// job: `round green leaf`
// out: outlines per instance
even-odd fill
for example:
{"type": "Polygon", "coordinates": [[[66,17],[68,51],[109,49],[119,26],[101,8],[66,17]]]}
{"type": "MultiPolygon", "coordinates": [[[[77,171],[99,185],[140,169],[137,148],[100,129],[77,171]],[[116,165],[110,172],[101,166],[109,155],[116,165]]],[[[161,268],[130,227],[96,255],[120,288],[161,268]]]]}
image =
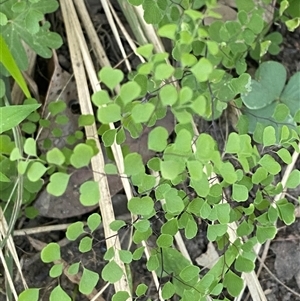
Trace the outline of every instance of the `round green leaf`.
{"type": "Polygon", "coordinates": [[[78,248],[81,253],[85,253],[90,251],[92,248],[93,239],[89,237],[85,237],[81,239],[79,246],[79,248],[78,248]]]}
{"type": "Polygon", "coordinates": [[[154,78],[157,80],[163,80],[167,79],[172,76],[172,75],[174,71],[174,67],[168,64],[164,63],[160,64],[155,68],[154,74],[154,78]]]}
{"type": "Polygon", "coordinates": [[[34,301],[38,301],[39,297],[39,289],[35,288],[30,288],[25,290],[19,295],[18,300],[19,301],[29,301],[27,300],[34,301]]]}
{"type": "Polygon", "coordinates": [[[141,88],[137,83],[133,81],[134,82],[129,82],[122,85],[120,92],[120,96],[122,100],[125,105],[130,102],[137,98],[140,94],[141,90],[141,88]]]}
{"type": "Polygon", "coordinates": [[[94,115],[88,114],[84,115],[80,115],[78,121],[78,125],[79,127],[84,126],[89,126],[93,124],[95,120],[94,115]]]}
{"type": "Polygon", "coordinates": [[[80,188],[80,201],[82,205],[87,206],[93,206],[99,203],[100,197],[99,185],[97,182],[93,181],[87,181],[81,185],[80,188]]]}
{"type": "Polygon", "coordinates": [[[85,232],[84,230],[84,226],[83,222],[79,221],[68,226],[66,233],[66,235],[67,239],[73,241],[77,239],[81,234],[85,232]]]}
{"type": "Polygon", "coordinates": [[[164,285],[162,289],[162,296],[165,300],[169,299],[175,294],[176,290],[174,285],[169,281],[165,284],[164,285]]]}
{"type": "Polygon", "coordinates": [[[24,147],[24,151],[27,155],[31,156],[35,156],[35,158],[37,154],[36,153],[36,140],[35,140],[32,138],[28,138],[25,140],[24,147]]]}
{"type": "Polygon", "coordinates": [[[99,226],[101,223],[101,217],[98,213],[94,213],[92,214],[88,217],[87,222],[88,226],[91,231],[92,232],[96,230],[99,226]]]}
{"type": "Polygon", "coordinates": [[[125,158],[124,162],[125,170],[125,174],[127,174],[129,176],[136,175],[141,173],[145,171],[145,167],[144,166],[141,155],[137,153],[129,153],[125,158]]]}
{"type": "Polygon", "coordinates": [[[290,174],[287,181],[286,187],[291,189],[295,189],[296,187],[300,185],[300,171],[298,169],[294,169],[290,174]]]}
{"type": "Polygon", "coordinates": [[[253,261],[240,255],[240,256],[236,259],[234,267],[238,272],[242,272],[249,273],[253,271],[255,267],[255,265],[253,261]]]}
{"type": "Polygon", "coordinates": [[[158,24],[160,21],[162,17],[162,13],[157,4],[157,1],[151,0],[144,0],[142,5],[144,10],[144,15],[143,17],[146,23],[151,24],[158,24]]]}
{"type": "Polygon", "coordinates": [[[58,285],[51,291],[49,299],[51,301],[58,301],[56,300],[65,301],[71,301],[71,299],[67,294],[61,287],[62,286],[58,285]]]}
{"type": "Polygon", "coordinates": [[[263,144],[266,148],[266,146],[271,146],[275,144],[276,142],[276,133],[274,127],[270,126],[268,126],[264,129],[263,136],[263,144]]]}
{"type": "Polygon", "coordinates": [[[107,91],[105,90],[101,90],[96,92],[92,95],[92,101],[95,105],[99,107],[105,104],[107,104],[112,101],[111,100],[107,91]]]}
{"type": "Polygon", "coordinates": [[[137,103],[133,108],[131,112],[132,114],[132,118],[135,123],[144,123],[149,121],[152,116],[155,109],[155,106],[151,103],[137,103]]]}
{"type": "Polygon", "coordinates": [[[281,158],[284,163],[289,164],[292,162],[292,157],[290,153],[287,149],[281,148],[283,149],[281,149],[278,151],[277,152],[278,156],[281,158]]]}
{"type": "Polygon", "coordinates": [[[123,271],[122,270],[116,262],[112,260],[104,267],[101,273],[101,275],[104,281],[108,281],[110,283],[114,283],[120,280],[123,275],[123,271]]]}
{"type": "Polygon", "coordinates": [[[269,155],[267,154],[266,154],[259,160],[259,164],[267,170],[271,175],[275,175],[279,173],[281,171],[281,167],[279,163],[275,161],[275,159],[269,155]]]}
{"type": "Polygon", "coordinates": [[[64,173],[58,172],[56,172],[50,176],[50,182],[47,186],[47,192],[55,196],[59,196],[63,195],[66,190],[67,186],[69,181],[70,175],[64,173]]]}
{"type": "Polygon", "coordinates": [[[267,240],[272,239],[276,236],[277,230],[275,226],[260,226],[258,225],[256,229],[256,233],[257,239],[260,244],[264,244],[267,240]]]}
{"type": "Polygon", "coordinates": [[[199,82],[204,82],[208,80],[209,76],[212,72],[213,70],[213,66],[209,60],[205,58],[202,57],[198,62],[198,63],[194,65],[191,69],[191,71],[199,82]]]}
{"type": "Polygon", "coordinates": [[[229,270],[225,275],[223,283],[226,288],[231,296],[236,297],[239,295],[242,290],[244,286],[244,283],[241,277],[238,276],[229,270]]]}
{"type": "MultiPolygon", "coordinates": [[[[112,300],[113,301],[128,301],[128,300],[130,297],[129,293],[125,291],[119,291],[113,295],[112,300]]],[[[133,0],[129,0],[131,1],[133,0]]]]}
{"type": "Polygon", "coordinates": [[[109,88],[112,90],[114,88],[123,80],[124,76],[122,71],[117,69],[114,69],[110,67],[104,67],[100,70],[99,75],[99,77],[102,82],[109,88]]]}
{"type": "Polygon", "coordinates": [[[44,174],[47,170],[47,168],[41,163],[37,161],[30,164],[29,168],[27,172],[27,176],[30,181],[35,182],[39,180],[44,174]]]}
{"type": "Polygon", "coordinates": [[[102,140],[105,147],[110,147],[115,141],[115,139],[117,131],[116,129],[110,129],[105,132],[104,133],[102,136],[102,140]]]}
{"type": "Polygon", "coordinates": [[[174,40],[175,39],[175,35],[178,29],[178,26],[175,24],[166,24],[158,29],[158,32],[159,36],[167,38],[174,40]]]}
{"type": "Polygon", "coordinates": [[[152,199],[150,197],[146,196],[141,198],[138,197],[134,197],[128,201],[128,207],[129,211],[133,214],[140,215],[150,215],[154,208],[154,203],[152,199]]]}
{"type": "Polygon", "coordinates": [[[126,264],[128,264],[132,262],[132,260],[133,256],[131,252],[127,250],[119,250],[119,252],[120,260],[126,264]]]}
{"type": "MultiPolygon", "coordinates": [[[[145,44],[147,45],[143,45],[137,48],[136,51],[138,54],[146,58],[147,59],[149,59],[151,56],[153,52],[153,48],[154,48],[153,44],[145,44]]],[[[139,1],[141,5],[143,1],[141,0],[134,0],[135,1],[139,1]]],[[[133,0],[129,0],[129,2],[133,1],[133,0]]]]}
{"type": "Polygon", "coordinates": [[[41,254],[41,260],[46,263],[48,263],[52,262],[61,258],[60,247],[57,243],[49,243],[47,246],[42,249],[41,254]]]}
{"type": "Polygon", "coordinates": [[[57,264],[56,264],[52,266],[49,272],[49,276],[53,278],[57,278],[58,277],[62,274],[63,270],[63,264],[61,263],[57,264]]]}
{"type": "Polygon", "coordinates": [[[121,118],[121,110],[119,106],[118,105],[113,103],[114,104],[110,104],[104,107],[100,107],[98,110],[97,115],[98,120],[102,123],[104,124],[108,124],[110,123],[119,121],[121,118]]]}
{"type": "Polygon", "coordinates": [[[292,224],[295,220],[295,206],[291,203],[290,203],[285,199],[283,199],[276,202],[277,211],[278,209],[280,219],[287,225],[288,225],[292,224]]]}
{"type": "Polygon", "coordinates": [[[85,268],[83,268],[83,272],[80,280],[79,287],[79,291],[83,294],[87,295],[91,294],[91,293],[97,284],[97,283],[99,279],[99,274],[85,268]]]}
{"type": "Polygon", "coordinates": [[[52,115],[54,116],[58,114],[59,113],[63,112],[66,108],[67,106],[65,102],[60,100],[59,100],[55,102],[50,102],[48,106],[48,109],[51,114],[52,115]]]}
{"type": "Polygon", "coordinates": [[[79,270],[80,264],[81,263],[78,262],[71,264],[68,269],[68,273],[71,275],[75,275],[77,274],[79,270]]]}
{"type": "Polygon", "coordinates": [[[125,221],[121,220],[114,220],[116,221],[112,221],[110,224],[110,229],[114,231],[118,231],[119,230],[126,225],[125,221]]]}
{"type": "Polygon", "coordinates": [[[89,165],[90,161],[94,154],[93,149],[91,146],[81,143],[81,144],[76,145],[70,158],[70,162],[74,167],[78,169],[82,167],[87,166],[89,165]]]}
{"type": "Polygon", "coordinates": [[[176,103],[178,96],[178,94],[176,88],[172,85],[166,85],[162,87],[159,92],[160,99],[164,107],[165,106],[171,106],[176,103]]]}
{"type": "Polygon", "coordinates": [[[186,267],[180,272],[179,276],[182,278],[183,281],[188,282],[195,278],[196,277],[198,277],[200,272],[200,268],[196,266],[191,265],[186,267]]]}
{"type": "Polygon", "coordinates": [[[167,140],[169,135],[167,130],[164,127],[158,126],[151,131],[148,136],[148,148],[151,150],[159,152],[163,151],[166,148],[167,144],[167,140]]]}
{"type": "Polygon", "coordinates": [[[246,201],[248,198],[248,190],[246,186],[238,184],[233,184],[233,189],[232,196],[233,200],[240,202],[246,201]]]}
{"type": "Polygon", "coordinates": [[[135,292],[136,292],[137,297],[139,297],[143,295],[145,295],[146,292],[148,288],[148,286],[142,283],[143,284],[139,284],[137,287],[135,292]]]}
{"type": "Polygon", "coordinates": [[[161,248],[164,247],[166,248],[172,246],[173,242],[173,236],[168,234],[162,234],[157,238],[156,242],[157,246],[161,248]]]}
{"type": "Polygon", "coordinates": [[[64,154],[57,148],[55,147],[53,148],[47,152],[46,157],[46,159],[48,163],[57,165],[61,165],[65,162],[65,158],[64,154]]]}

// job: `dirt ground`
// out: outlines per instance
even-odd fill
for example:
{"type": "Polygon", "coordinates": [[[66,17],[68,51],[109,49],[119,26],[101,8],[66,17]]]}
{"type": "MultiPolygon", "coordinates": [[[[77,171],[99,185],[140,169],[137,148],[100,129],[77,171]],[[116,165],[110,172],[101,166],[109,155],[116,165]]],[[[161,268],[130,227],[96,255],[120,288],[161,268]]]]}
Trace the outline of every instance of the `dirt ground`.
{"type": "MultiPolygon", "coordinates": [[[[69,264],[80,259],[85,266],[95,271],[100,272],[105,263],[103,256],[106,250],[101,229],[94,234],[95,244],[92,251],[82,255],[78,250],[78,242],[65,242],[65,231],[56,231],[27,236],[16,236],[14,240],[17,247],[19,256],[22,260],[24,276],[29,287],[42,287],[40,300],[49,300],[49,291],[58,284],[58,280],[54,280],[47,275],[51,266],[41,262],[37,249],[41,247],[41,243],[62,242],[62,258],[69,264]]],[[[280,229],[276,237],[272,242],[264,263],[267,269],[263,266],[259,276],[260,281],[268,301],[293,301],[300,300],[293,292],[300,294],[300,216],[292,226],[278,225],[280,229]]],[[[285,36],[279,56],[269,58],[283,63],[287,68],[289,76],[300,70],[300,30],[290,34],[282,25],[273,30],[278,30],[285,36]]],[[[84,214],[65,219],[39,217],[33,220],[20,219],[19,228],[23,229],[58,224],[67,224],[79,220],[86,220],[88,214],[84,214]]],[[[187,249],[192,256],[192,260],[196,263],[196,259],[207,251],[208,243],[206,236],[206,226],[199,221],[199,233],[194,239],[186,242],[187,249]]],[[[133,266],[132,273],[134,285],[143,281],[151,286],[151,274],[145,269],[145,259],[133,266]]],[[[89,300],[79,293],[77,286],[64,276],[59,279],[60,284],[75,301],[89,300]]],[[[67,68],[68,62],[67,47],[63,46],[58,52],[66,63],[67,68]]],[[[288,192],[291,196],[297,199],[300,194],[300,188],[288,192]]],[[[111,301],[112,289],[107,289],[104,298],[111,301]]],[[[242,300],[247,301],[253,300],[248,295],[247,289],[242,300]]],[[[113,54],[112,61],[118,61],[118,54],[116,50],[113,54]]],[[[15,279],[18,288],[22,288],[20,279],[15,279]]],[[[0,296],[0,301],[7,300],[2,292],[0,296]]],[[[154,295],[149,296],[153,301],[155,296],[154,285],[152,284],[154,295]]],[[[103,282],[99,281],[97,289],[103,287],[103,282]]],[[[129,234],[124,233],[124,244],[129,234]]],[[[115,46],[107,44],[108,50],[115,46]]],[[[300,169],[299,161],[296,168],[300,169]]],[[[109,39],[104,34],[103,39],[109,39]]],[[[294,198],[288,198],[294,203],[294,198]]],[[[257,270],[259,267],[259,262],[257,262],[257,270]]],[[[146,300],[146,298],[138,300],[146,300]]]]}

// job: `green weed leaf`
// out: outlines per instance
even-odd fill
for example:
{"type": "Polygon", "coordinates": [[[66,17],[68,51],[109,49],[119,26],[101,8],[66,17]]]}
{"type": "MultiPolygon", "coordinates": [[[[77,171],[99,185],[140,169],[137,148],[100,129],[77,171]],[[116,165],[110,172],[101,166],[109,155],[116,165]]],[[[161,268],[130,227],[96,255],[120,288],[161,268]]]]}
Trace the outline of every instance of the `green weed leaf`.
{"type": "Polygon", "coordinates": [[[264,130],[263,135],[263,143],[265,147],[267,146],[271,146],[275,144],[276,142],[276,133],[274,127],[270,126],[267,126],[264,130]]]}
{"type": "Polygon", "coordinates": [[[154,207],[154,203],[152,199],[150,197],[146,196],[147,197],[138,198],[140,197],[134,197],[131,199],[130,199],[128,203],[128,207],[129,211],[133,214],[140,215],[148,215],[153,211],[154,207]]]}
{"type": "Polygon", "coordinates": [[[24,147],[24,151],[27,155],[36,157],[37,153],[36,152],[36,140],[35,140],[32,138],[28,138],[25,140],[24,147]]]}
{"type": "Polygon", "coordinates": [[[207,237],[209,240],[210,241],[214,241],[219,237],[221,237],[226,233],[227,229],[227,224],[216,224],[212,225],[209,225],[208,228],[207,237]]]}
{"type": "Polygon", "coordinates": [[[179,276],[185,281],[188,282],[195,278],[196,277],[198,277],[200,272],[200,268],[196,266],[192,265],[186,267],[180,272],[179,276]]]}
{"type": "Polygon", "coordinates": [[[171,247],[173,243],[173,236],[172,236],[168,234],[162,234],[157,238],[156,243],[159,248],[163,248],[164,246],[164,248],[171,247]]]}
{"type": "Polygon", "coordinates": [[[162,292],[162,296],[165,300],[169,299],[175,294],[176,290],[174,285],[169,281],[167,283],[163,285],[162,292]]]}
{"type": "Polygon", "coordinates": [[[105,90],[101,90],[96,92],[92,95],[92,101],[95,105],[99,107],[105,104],[107,104],[112,101],[111,100],[107,91],[105,90]]]}
{"type": "Polygon", "coordinates": [[[191,69],[192,72],[196,78],[199,82],[204,82],[208,80],[209,76],[212,72],[213,71],[213,67],[211,63],[208,59],[204,58],[201,58],[198,63],[194,65],[191,69]]]}
{"type": "Polygon", "coordinates": [[[167,130],[163,127],[159,127],[161,126],[157,127],[150,132],[148,138],[148,148],[151,150],[159,152],[163,151],[166,148],[167,144],[167,140],[169,135],[167,130]]]}
{"type": "Polygon", "coordinates": [[[295,220],[295,208],[293,204],[289,203],[286,199],[283,199],[276,202],[276,206],[279,214],[280,219],[287,225],[291,225],[295,220]]]}
{"type": "Polygon", "coordinates": [[[277,230],[275,226],[259,226],[258,224],[256,231],[256,233],[257,239],[260,244],[264,244],[268,239],[273,239],[275,236],[277,232],[277,230]]]}
{"type": "Polygon", "coordinates": [[[279,163],[275,161],[275,159],[269,155],[267,154],[266,154],[259,160],[259,164],[264,168],[271,174],[274,175],[278,174],[281,170],[281,167],[279,163]]]}
{"type": "MultiPolygon", "coordinates": [[[[112,301],[127,301],[130,297],[129,293],[125,291],[120,291],[116,293],[112,296],[112,301]]],[[[132,1],[137,1],[135,0],[129,0],[132,1]]]]}
{"type": "Polygon", "coordinates": [[[63,265],[62,263],[58,263],[58,264],[53,265],[50,270],[49,272],[49,276],[53,278],[57,278],[57,277],[61,276],[61,275],[63,271],[63,265]]]}
{"type": "Polygon", "coordinates": [[[80,240],[79,248],[78,248],[81,253],[85,253],[90,251],[92,248],[93,239],[89,237],[85,237],[80,240]]]}
{"type": "Polygon", "coordinates": [[[82,205],[87,206],[93,206],[99,203],[100,197],[99,185],[97,182],[93,181],[85,181],[80,187],[80,197],[79,199],[82,205]]]}
{"type": "Polygon", "coordinates": [[[47,170],[47,169],[42,163],[38,162],[33,162],[32,165],[31,163],[27,172],[27,176],[30,181],[35,182],[39,180],[44,174],[47,170]]]}
{"type": "Polygon", "coordinates": [[[60,172],[56,172],[50,176],[50,182],[47,186],[47,192],[55,196],[60,196],[65,192],[69,181],[70,175],[60,172]]]}
{"type": "Polygon", "coordinates": [[[46,157],[47,162],[51,164],[59,165],[59,166],[63,164],[65,161],[65,155],[57,148],[55,147],[53,148],[47,152],[46,157]]]}
{"type": "Polygon", "coordinates": [[[117,130],[115,129],[110,129],[105,132],[104,133],[102,136],[103,143],[105,147],[109,147],[115,142],[115,138],[117,133],[117,130]]]}
{"type": "Polygon", "coordinates": [[[162,17],[162,13],[158,6],[158,4],[156,1],[152,0],[144,0],[142,5],[143,5],[144,12],[144,16],[143,16],[146,23],[151,24],[158,24],[160,21],[162,17]]]}
{"type": "Polygon", "coordinates": [[[155,109],[155,107],[152,103],[148,103],[142,104],[144,103],[139,103],[134,106],[132,110],[132,118],[135,123],[143,123],[148,122],[151,117],[152,116],[155,109]]]}
{"type": "Polygon", "coordinates": [[[253,271],[255,267],[255,265],[253,261],[241,255],[236,259],[234,267],[238,272],[242,272],[249,273],[253,271]]]}
{"type": "Polygon", "coordinates": [[[125,168],[125,172],[128,176],[135,175],[145,172],[145,168],[140,154],[136,153],[129,153],[125,158],[124,162],[125,168]]]}
{"type": "Polygon", "coordinates": [[[121,119],[121,111],[120,107],[116,104],[110,104],[105,107],[98,108],[97,117],[100,122],[104,124],[107,124],[118,121],[121,119]]]}
{"type": "Polygon", "coordinates": [[[135,292],[136,292],[137,297],[139,297],[145,295],[146,292],[148,288],[148,286],[142,283],[138,285],[135,292]]]}
{"type": "Polygon", "coordinates": [[[121,220],[114,220],[116,221],[112,221],[110,224],[110,229],[114,231],[118,231],[119,230],[126,225],[125,221],[121,220]]]}
{"type": "Polygon", "coordinates": [[[238,184],[233,184],[233,188],[232,197],[235,201],[242,202],[246,201],[248,198],[248,190],[246,186],[238,184]]]}
{"type": "Polygon", "coordinates": [[[141,90],[141,88],[137,83],[133,81],[134,82],[129,82],[122,85],[120,92],[120,96],[122,100],[125,105],[137,98],[140,94],[141,90]]]}
{"type": "Polygon", "coordinates": [[[60,259],[61,257],[60,246],[56,243],[49,243],[46,247],[45,246],[41,252],[41,260],[46,263],[49,263],[60,259]]]}
{"type": "Polygon", "coordinates": [[[80,263],[78,262],[71,264],[68,269],[68,274],[72,275],[76,275],[79,271],[80,263]]]}
{"type": "Polygon", "coordinates": [[[81,143],[77,145],[76,145],[70,158],[70,162],[74,167],[78,169],[85,166],[88,166],[92,157],[94,156],[94,153],[92,147],[86,144],[81,143]]]}
{"type": "Polygon", "coordinates": [[[242,279],[234,273],[233,272],[229,270],[224,277],[224,279],[223,283],[226,288],[231,296],[236,297],[239,295],[243,288],[244,284],[242,279]]]}
{"type": "MultiPolygon", "coordinates": [[[[137,53],[147,59],[149,59],[151,56],[152,55],[154,46],[151,44],[145,44],[147,45],[143,45],[137,48],[136,51],[137,53]]],[[[136,0],[138,1],[140,0],[136,0]]]]}
{"type": "Polygon", "coordinates": [[[80,280],[79,287],[79,291],[83,294],[87,295],[91,293],[97,284],[97,283],[99,279],[99,274],[85,268],[83,268],[83,271],[82,276],[80,280]]]}
{"type": "Polygon", "coordinates": [[[79,221],[72,224],[67,228],[66,235],[67,239],[72,241],[76,240],[79,236],[85,232],[84,230],[84,226],[83,222],[79,221]]]}
{"type": "Polygon", "coordinates": [[[120,260],[126,264],[128,264],[132,262],[132,260],[133,256],[131,252],[127,250],[119,250],[119,252],[120,260]]]}
{"type": "Polygon", "coordinates": [[[109,88],[112,90],[123,80],[124,76],[122,71],[117,69],[114,69],[110,67],[106,67],[105,65],[100,71],[98,75],[99,75],[99,79],[109,88]]]}
{"type": "Polygon", "coordinates": [[[51,300],[49,301],[58,301],[56,300],[65,301],[71,301],[71,299],[67,294],[61,287],[62,286],[58,285],[51,291],[49,299],[51,300]]]}
{"type": "Polygon", "coordinates": [[[123,271],[122,270],[116,262],[112,260],[104,267],[101,273],[101,275],[104,281],[108,281],[110,283],[114,283],[120,280],[123,275],[123,271]]]}
{"type": "Polygon", "coordinates": [[[286,187],[289,188],[293,189],[297,188],[300,184],[300,171],[298,169],[294,169],[290,174],[287,181],[286,187]]]}
{"type": "Polygon", "coordinates": [[[98,213],[94,213],[92,214],[88,217],[87,222],[88,226],[91,231],[92,232],[93,232],[100,226],[101,222],[101,217],[98,213]]]}
{"type": "Polygon", "coordinates": [[[34,301],[38,301],[39,297],[39,289],[35,288],[30,288],[25,290],[19,295],[18,300],[19,301],[25,301],[29,300],[34,301]]]}

